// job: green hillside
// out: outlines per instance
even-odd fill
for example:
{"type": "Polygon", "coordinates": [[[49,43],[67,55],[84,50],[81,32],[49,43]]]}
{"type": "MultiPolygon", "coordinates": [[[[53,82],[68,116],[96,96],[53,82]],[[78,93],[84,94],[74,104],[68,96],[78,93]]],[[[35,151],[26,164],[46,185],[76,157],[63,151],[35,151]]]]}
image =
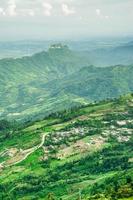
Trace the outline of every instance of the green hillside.
{"type": "Polygon", "coordinates": [[[31,115],[32,113],[36,114],[43,109],[48,112],[54,108],[55,104],[57,105],[64,102],[70,105],[71,99],[68,103],[69,95],[65,94],[59,99],[51,98],[50,95],[49,90],[45,89],[44,84],[52,80],[61,78],[77,71],[82,67],[89,64],[88,59],[80,56],[79,53],[71,51],[67,46],[59,44],[55,45],[52,45],[47,52],[43,52],[36,54],[31,57],[25,57],[17,59],[4,59],[0,60],[0,92],[1,96],[0,101],[0,114],[2,117],[15,118],[19,118],[24,119],[27,115],[31,115]]]}
{"type": "Polygon", "coordinates": [[[2,120],[0,122],[0,199],[9,200],[61,200],[75,200],[79,199],[86,200],[90,199],[107,200],[129,200],[133,199],[133,118],[133,95],[127,95],[113,100],[103,101],[78,108],[74,108],[68,111],[54,113],[40,121],[33,122],[29,122],[22,124],[15,123],[2,120]]]}
{"type": "Polygon", "coordinates": [[[101,68],[95,67],[93,66],[85,67],[69,76],[66,77],[61,80],[57,80],[55,85],[55,81],[52,81],[48,83],[45,87],[49,88],[50,91],[51,89],[51,93],[55,93],[56,90],[56,94],[57,94],[63,91],[66,94],[70,93],[69,94],[78,96],[83,98],[87,101],[96,101],[117,97],[123,94],[129,93],[133,91],[133,78],[132,80],[133,74],[133,65],[125,66],[120,65],[116,66],[101,68]]]}
{"type": "Polygon", "coordinates": [[[88,55],[90,59],[90,63],[91,61],[94,65],[103,67],[104,66],[117,65],[121,64],[124,65],[128,65],[133,63],[133,42],[131,41],[132,42],[125,43],[125,44],[114,47],[106,48],[97,49],[93,51],[87,52],[88,55]]]}
{"type": "Polygon", "coordinates": [[[51,46],[47,52],[42,52],[29,57],[25,57],[17,59],[6,59],[0,60],[0,113],[1,118],[5,118],[11,120],[23,120],[23,121],[39,119],[53,112],[59,111],[81,105],[85,105],[91,102],[97,101],[109,98],[119,97],[121,95],[129,93],[133,91],[133,65],[124,65],[112,66],[107,68],[95,67],[90,65],[89,57],[82,52],[75,52],[70,50],[67,46],[59,44],[51,46]]]}

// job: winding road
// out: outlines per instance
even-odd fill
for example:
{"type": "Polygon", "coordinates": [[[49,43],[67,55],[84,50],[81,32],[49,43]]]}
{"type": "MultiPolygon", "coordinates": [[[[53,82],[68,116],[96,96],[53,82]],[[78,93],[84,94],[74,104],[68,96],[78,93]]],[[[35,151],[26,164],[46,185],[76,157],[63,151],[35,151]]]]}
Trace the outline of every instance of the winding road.
{"type": "Polygon", "coordinates": [[[18,164],[27,159],[27,157],[43,146],[45,140],[46,134],[43,134],[42,136],[41,143],[38,145],[32,148],[22,151],[22,155],[24,155],[23,158],[22,158],[19,160],[13,163],[5,165],[7,164],[3,163],[4,164],[6,164],[2,166],[4,167],[8,167],[18,164]]]}

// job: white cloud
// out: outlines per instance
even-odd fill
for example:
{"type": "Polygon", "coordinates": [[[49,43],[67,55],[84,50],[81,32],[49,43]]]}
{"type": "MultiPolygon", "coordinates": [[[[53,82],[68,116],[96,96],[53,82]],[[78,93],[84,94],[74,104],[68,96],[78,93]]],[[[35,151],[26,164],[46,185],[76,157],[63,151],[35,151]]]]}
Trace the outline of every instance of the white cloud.
{"type": "Polygon", "coordinates": [[[44,13],[45,16],[51,16],[52,12],[51,14],[52,11],[52,7],[53,8],[51,4],[46,2],[43,2],[42,5],[44,9],[43,13],[44,13]]]}
{"type": "Polygon", "coordinates": [[[35,14],[34,10],[30,9],[29,10],[28,14],[31,16],[35,16],[35,14]]]}
{"type": "Polygon", "coordinates": [[[7,13],[11,16],[16,16],[17,14],[16,9],[16,5],[15,0],[9,0],[8,3],[7,13]]]}
{"type": "Polygon", "coordinates": [[[109,19],[110,18],[107,14],[105,17],[105,19],[109,19]]]}
{"type": "Polygon", "coordinates": [[[107,21],[110,17],[108,15],[104,15],[101,11],[100,9],[96,9],[96,12],[97,16],[103,19],[107,19],[107,21]]]}
{"type": "Polygon", "coordinates": [[[17,9],[17,15],[20,16],[26,17],[27,16],[31,16],[31,17],[35,16],[35,10],[34,9],[26,8],[24,9],[17,9]]]}
{"type": "Polygon", "coordinates": [[[99,16],[101,16],[101,10],[100,9],[96,9],[96,14],[99,16]]]}
{"type": "Polygon", "coordinates": [[[76,13],[75,9],[73,8],[68,8],[70,7],[66,4],[62,4],[62,10],[64,14],[64,15],[68,16],[66,15],[71,15],[76,13]]]}
{"type": "Polygon", "coordinates": [[[1,6],[0,9],[0,15],[1,15],[5,16],[6,14],[3,8],[1,6]]]}

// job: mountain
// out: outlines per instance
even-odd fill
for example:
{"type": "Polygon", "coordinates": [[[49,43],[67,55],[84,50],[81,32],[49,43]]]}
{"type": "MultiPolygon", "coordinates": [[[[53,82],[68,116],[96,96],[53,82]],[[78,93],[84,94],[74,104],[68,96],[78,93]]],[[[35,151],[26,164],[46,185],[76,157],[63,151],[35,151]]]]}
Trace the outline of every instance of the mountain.
{"type": "MultiPolygon", "coordinates": [[[[50,199],[55,200],[75,200],[79,199],[86,200],[116,200],[129,200],[133,199],[133,153],[132,149],[133,141],[133,95],[130,94],[116,99],[106,101],[102,101],[98,103],[71,109],[63,112],[57,112],[50,115],[50,116],[39,121],[20,124],[3,120],[0,121],[0,199],[9,200],[34,200],[46,200],[50,199]]],[[[93,67],[90,71],[94,72],[93,67]]]]}
{"type": "Polygon", "coordinates": [[[0,83],[5,85],[5,83],[6,79],[9,83],[9,85],[25,83],[32,81],[37,77],[38,78],[45,81],[64,76],[65,75],[69,74],[79,69],[83,66],[87,64],[88,64],[88,60],[83,59],[79,54],[68,49],[68,47],[64,45],[58,44],[60,45],[53,45],[49,48],[48,52],[44,52],[38,53],[34,55],[31,57],[26,57],[14,59],[4,59],[0,60],[0,70],[1,74],[0,78],[0,83]]]}
{"type": "Polygon", "coordinates": [[[1,116],[17,116],[18,118],[20,111],[23,117],[27,113],[31,113],[31,108],[34,113],[34,105],[36,110],[36,105],[38,105],[38,109],[42,110],[44,106],[46,112],[48,111],[47,108],[52,107],[48,105],[48,101],[50,105],[49,97],[49,91],[40,86],[52,80],[61,78],[77,71],[82,67],[89,64],[88,58],[80,57],[79,53],[71,51],[67,46],[59,44],[55,45],[52,45],[47,52],[43,52],[36,54],[31,57],[26,57],[15,59],[4,59],[0,60],[0,92],[1,96],[0,103],[0,112],[1,116]]]}
{"type": "Polygon", "coordinates": [[[126,65],[132,64],[133,62],[133,42],[128,42],[130,43],[126,43],[126,44],[111,48],[103,48],[89,52],[90,53],[87,53],[90,59],[90,62],[94,64],[95,65],[104,67],[103,66],[117,65],[121,64],[126,65]]]}
{"type": "Polygon", "coordinates": [[[59,44],[51,45],[47,52],[38,53],[30,57],[26,57],[14,59],[4,59],[0,60],[0,113],[1,118],[6,118],[10,120],[22,120],[27,121],[31,119],[41,119],[44,115],[47,116],[52,112],[66,109],[77,106],[88,104],[88,103],[105,99],[117,97],[121,95],[129,93],[133,91],[133,83],[132,79],[133,75],[133,65],[119,65],[107,67],[95,67],[90,65],[90,58],[83,52],[75,52],[71,50],[65,45],[59,44]]]}
{"type": "Polygon", "coordinates": [[[117,66],[101,68],[95,67],[93,66],[85,67],[76,72],[71,75],[66,77],[61,80],[57,80],[55,85],[55,81],[50,82],[45,85],[46,89],[48,87],[52,94],[56,90],[56,94],[64,92],[64,93],[73,95],[78,96],[83,98],[87,101],[96,101],[117,97],[123,94],[129,93],[133,91],[133,79],[132,81],[133,73],[133,65],[125,66],[119,65],[117,66]]]}

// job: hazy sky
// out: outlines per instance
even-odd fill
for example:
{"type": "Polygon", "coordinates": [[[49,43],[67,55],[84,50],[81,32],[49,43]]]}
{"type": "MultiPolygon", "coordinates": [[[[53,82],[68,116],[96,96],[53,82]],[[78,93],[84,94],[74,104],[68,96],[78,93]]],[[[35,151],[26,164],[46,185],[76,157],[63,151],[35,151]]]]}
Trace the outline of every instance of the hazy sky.
{"type": "Polygon", "coordinates": [[[68,39],[83,38],[95,36],[116,36],[121,35],[119,36],[133,35],[133,0],[0,0],[0,40],[4,40],[37,39],[68,39]]]}

